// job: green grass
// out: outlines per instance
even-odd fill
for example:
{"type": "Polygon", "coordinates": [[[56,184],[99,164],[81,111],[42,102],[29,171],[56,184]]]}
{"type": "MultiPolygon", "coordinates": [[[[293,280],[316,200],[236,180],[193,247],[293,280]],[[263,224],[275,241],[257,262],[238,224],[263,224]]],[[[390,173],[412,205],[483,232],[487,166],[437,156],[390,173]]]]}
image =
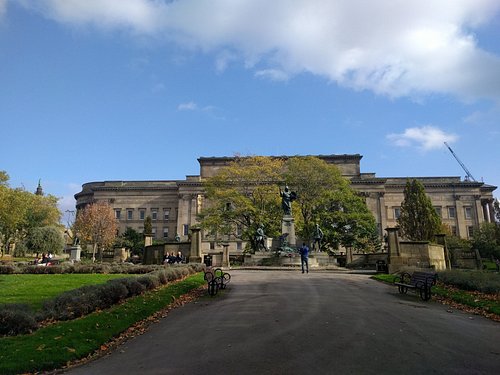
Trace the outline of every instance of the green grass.
{"type": "Polygon", "coordinates": [[[447,298],[457,303],[474,308],[478,308],[490,313],[492,313],[500,316],[500,303],[496,301],[485,299],[473,293],[458,289],[451,290],[441,286],[437,284],[432,290],[435,295],[447,298]]]}
{"type": "Polygon", "coordinates": [[[0,275],[0,304],[7,303],[21,303],[30,305],[35,310],[41,308],[43,301],[54,297],[65,291],[76,289],[84,285],[90,285],[101,284],[111,279],[129,276],[121,274],[52,274],[48,275],[20,274],[13,274],[11,275],[0,275]]]}
{"type": "Polygon", "coordinates": [[[482,263],[485,270],[490,271],[495,271],[497,270],[495,262],[486,259],[482,259],[482,263]]]}
{"type": "Polygon", "coordinates": [[[129,299],[124,303],[104,311],[94,313],[80,319],[58,323],[38,330],[30,335],[0,338],[0,374],[13,374],[49,370],[60,368],[68,362],[86,357],[134,324],[149,317],[154,313],[166,307],[180,296],[204,284],[203,273],[199,273],[174,284],[170,284],[160,289],[129,299]]]}

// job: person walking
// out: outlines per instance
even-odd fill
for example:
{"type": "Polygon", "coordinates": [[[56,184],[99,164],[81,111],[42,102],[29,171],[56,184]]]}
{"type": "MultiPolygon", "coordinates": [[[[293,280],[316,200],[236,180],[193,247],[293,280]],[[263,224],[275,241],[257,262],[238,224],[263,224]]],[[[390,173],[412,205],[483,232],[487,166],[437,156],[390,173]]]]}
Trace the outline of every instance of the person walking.
{"type": "Polygon", "coordinates": [[[299,250],[299,252],[301,256],[301,263],[302,273],[307,272],[308,274],[308,262],[309,250],[308,246],[304,243],[303,244],[299,250]],[[305,266],[305,271],[304,268],[304,264],[305,266]]]}

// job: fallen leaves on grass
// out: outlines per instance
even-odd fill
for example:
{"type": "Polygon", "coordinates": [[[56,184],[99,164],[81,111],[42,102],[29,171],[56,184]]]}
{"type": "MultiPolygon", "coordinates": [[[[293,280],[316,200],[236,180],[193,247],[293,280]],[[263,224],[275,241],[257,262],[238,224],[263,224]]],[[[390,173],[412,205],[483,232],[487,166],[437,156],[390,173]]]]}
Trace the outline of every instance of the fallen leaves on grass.
{"type": "MultiPolygon", "coordinates": [[[[438,295],[434,295],[433,298],[437,301],[445,305],[447,305],[455,309],[482,316],[495,321],[500,322],[500,315],[490,312],[487,308],[470,306],[456,302],[451,297],[438,295]]],[[[477,303],[483,301],[500,302],[500,295],[496,294],[488,294],[476,291],[465,291],[458,288],[447,285],[440,283],[439,286],[447,290],[450,294],[457,293],[464,293],[470,296],[477,303]]],[[[451,312],[450,309],[446,311],[451,312]]]]}

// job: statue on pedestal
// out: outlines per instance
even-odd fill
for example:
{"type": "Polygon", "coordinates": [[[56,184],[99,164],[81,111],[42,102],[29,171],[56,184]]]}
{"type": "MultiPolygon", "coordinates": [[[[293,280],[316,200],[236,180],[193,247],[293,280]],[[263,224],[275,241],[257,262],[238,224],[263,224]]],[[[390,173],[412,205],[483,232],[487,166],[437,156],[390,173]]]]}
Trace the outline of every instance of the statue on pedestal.
{"type": "Polygon", "coordinates": [[[290,191],[288,186],[285,186],[284,192],[283,190],[282,192],[280,187],[280,195],[282,199],[282,208],[284,212],[284,215],[291,215],[291,202],[295,200],[297,198],[297,194],[294,192],[290,191]]]}
{"type": "Polygon", "coordinates": [[[312,250],[314,251],[317,244],[317,250],[315,251],[321,251],[321,242],[323,238],[324,235],[323,232],[320,227],[319,224],[316,224],[313,235],[313,240],[312,250]]]}
{"type": "Polygon", "coordinates": [[[264,232],[263,225],[264,224],[260,224],[257,230],[256,229],[255,241],[257,249],[258,252],[259,250],[260,252],[261,248],[265,251],[267,251],[268,250],[266,244],[267,237],[264,232]]]}

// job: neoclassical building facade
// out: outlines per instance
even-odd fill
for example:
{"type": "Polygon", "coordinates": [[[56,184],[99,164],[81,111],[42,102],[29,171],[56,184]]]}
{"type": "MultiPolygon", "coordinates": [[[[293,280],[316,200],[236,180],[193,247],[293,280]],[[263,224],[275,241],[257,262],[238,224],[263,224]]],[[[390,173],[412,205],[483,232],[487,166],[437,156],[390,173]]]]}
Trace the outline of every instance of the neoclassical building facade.
{"type": "MultiPolygon", "coordinates": [[[[121,234],[128,226],[142,233],[145,218],[150,215],[153,225],[153,237],[157,239],[173,240],[177,234],[182,241],[188,240],[190,227],[197,223],[196,218],[203,205],[203,180],[214,175],[218,170],[234,159],[233,157],[200,157],[198,161],[200,166],[200,174],[187,176],[184,180],[133,181],[111,181],[91,182],[83,184],[82,191],[75,195],[77,210],[94,201],[107,201],[114,210],[121,234]]],[[[404,197],[403,192],[407,179],[417,179],[422,183],[443,223],[448,225],[453,233],[463,238],[469,238],[475,229],[483,222],[493,221],[493,192],[497,187],[480,182],[462,181],[460,177],[376,177],[374,173],[362,173],[360,169],[361,155],[357,154],[343,155],[316,155],[321,159],[338,167],[344,176],[350,180],[353,188],[365,197],[367,205],[375,217],[381,238],[386,227],[394,227],[400,211],[400,207],[404,197]]],[[[203,238],[202,245],[204,251],[215,250],[216,244],[208,238],[203,238]]],[[[243,250],[245,243],[236,241],[229,244],[231,251],[243,250]]]]}

